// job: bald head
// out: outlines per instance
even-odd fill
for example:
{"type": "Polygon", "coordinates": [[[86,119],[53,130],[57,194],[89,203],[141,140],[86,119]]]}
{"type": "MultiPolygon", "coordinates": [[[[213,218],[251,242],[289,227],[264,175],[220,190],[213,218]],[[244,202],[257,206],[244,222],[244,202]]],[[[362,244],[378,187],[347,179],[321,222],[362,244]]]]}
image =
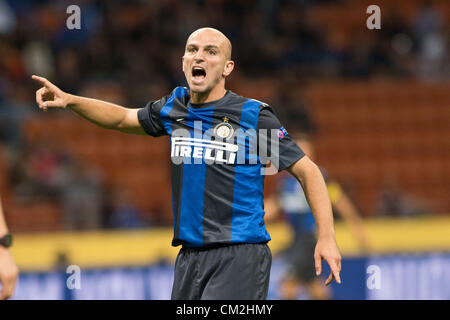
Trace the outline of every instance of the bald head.
{"type": "Polygon", "coordinates": [[[206,36],[219,42],[219,45],[224,52],[225,56],[227,60],[231,60],[232,48],[231,42],[230,41],[222,32],[214,28],[206,27],[198,29],[191,34],[187,40],[187,44],[188,43],[193,39],[200,35],[206,36]]]}
{"type": "Polygon", "coordinates": [[[230,75],[234,67],[234,63],[231,59],[231,43],[227,37],[221,32],[213,28],[202,28],[193,32],[187,40],[184,54],[182,58],[183,71],[190,88],[192,94],[197,96],[192,99],[204,102],[210,99],[219,99],[225,94],[225,78],[230,75]]]}

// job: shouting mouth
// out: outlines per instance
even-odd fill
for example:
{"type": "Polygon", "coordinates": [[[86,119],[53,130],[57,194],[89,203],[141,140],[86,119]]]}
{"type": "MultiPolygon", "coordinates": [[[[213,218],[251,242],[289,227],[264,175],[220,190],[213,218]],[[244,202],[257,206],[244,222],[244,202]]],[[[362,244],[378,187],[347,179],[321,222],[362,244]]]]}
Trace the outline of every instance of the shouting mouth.
{"type": "Polygon", "coordinates": [[[205,81],[206,77],[206,72],[204,68],[200,66],[194,66],[192,69],[192,82],[197,85],[199,85],[203,83],[205,81]]]}

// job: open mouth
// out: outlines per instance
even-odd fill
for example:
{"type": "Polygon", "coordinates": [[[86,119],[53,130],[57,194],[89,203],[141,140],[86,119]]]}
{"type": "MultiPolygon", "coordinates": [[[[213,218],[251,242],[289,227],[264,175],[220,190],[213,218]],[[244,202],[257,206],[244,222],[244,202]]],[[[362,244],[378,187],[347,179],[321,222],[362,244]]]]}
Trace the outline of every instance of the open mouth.
{"type": "Polygon", "coordinates": [[[206,71],[202,67],[198,66],[194,66],[192,69],[192,75],[194,82],[199,83],[203,81],[205,79],[206,75],[206,71]]]}

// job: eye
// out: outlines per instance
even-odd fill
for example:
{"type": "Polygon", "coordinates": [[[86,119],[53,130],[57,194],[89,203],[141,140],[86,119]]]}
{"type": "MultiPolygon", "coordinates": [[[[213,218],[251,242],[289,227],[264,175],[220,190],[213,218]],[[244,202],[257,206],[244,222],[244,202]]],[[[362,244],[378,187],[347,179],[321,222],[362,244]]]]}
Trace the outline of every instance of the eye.
{"type": "Polygon", "coordinates": [[[216,55],[216,54],[215,50],[209,50],[208,53],[212,55],[216,55]]]}
{"type": "Polygon", "coordinates": [[[190,52],[195,52],[196,50],[196,48],[192,47],[190,47],[190,49],[189,47],[187,51],[190,52]]]}

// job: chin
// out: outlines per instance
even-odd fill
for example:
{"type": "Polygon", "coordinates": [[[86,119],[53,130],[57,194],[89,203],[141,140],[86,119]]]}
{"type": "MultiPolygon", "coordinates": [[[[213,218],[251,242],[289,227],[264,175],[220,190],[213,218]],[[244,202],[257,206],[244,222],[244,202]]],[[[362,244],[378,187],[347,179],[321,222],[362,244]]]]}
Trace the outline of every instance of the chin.
{"type": "Polygon", "coordinates": [[[190,91],[196,93],[200,94],[205,93],[211,90],[209,89],[211,88],[207,88],[209,87],[203,85],[201,86],[196,85],[192,84],[190,84],[190,91]]]}

